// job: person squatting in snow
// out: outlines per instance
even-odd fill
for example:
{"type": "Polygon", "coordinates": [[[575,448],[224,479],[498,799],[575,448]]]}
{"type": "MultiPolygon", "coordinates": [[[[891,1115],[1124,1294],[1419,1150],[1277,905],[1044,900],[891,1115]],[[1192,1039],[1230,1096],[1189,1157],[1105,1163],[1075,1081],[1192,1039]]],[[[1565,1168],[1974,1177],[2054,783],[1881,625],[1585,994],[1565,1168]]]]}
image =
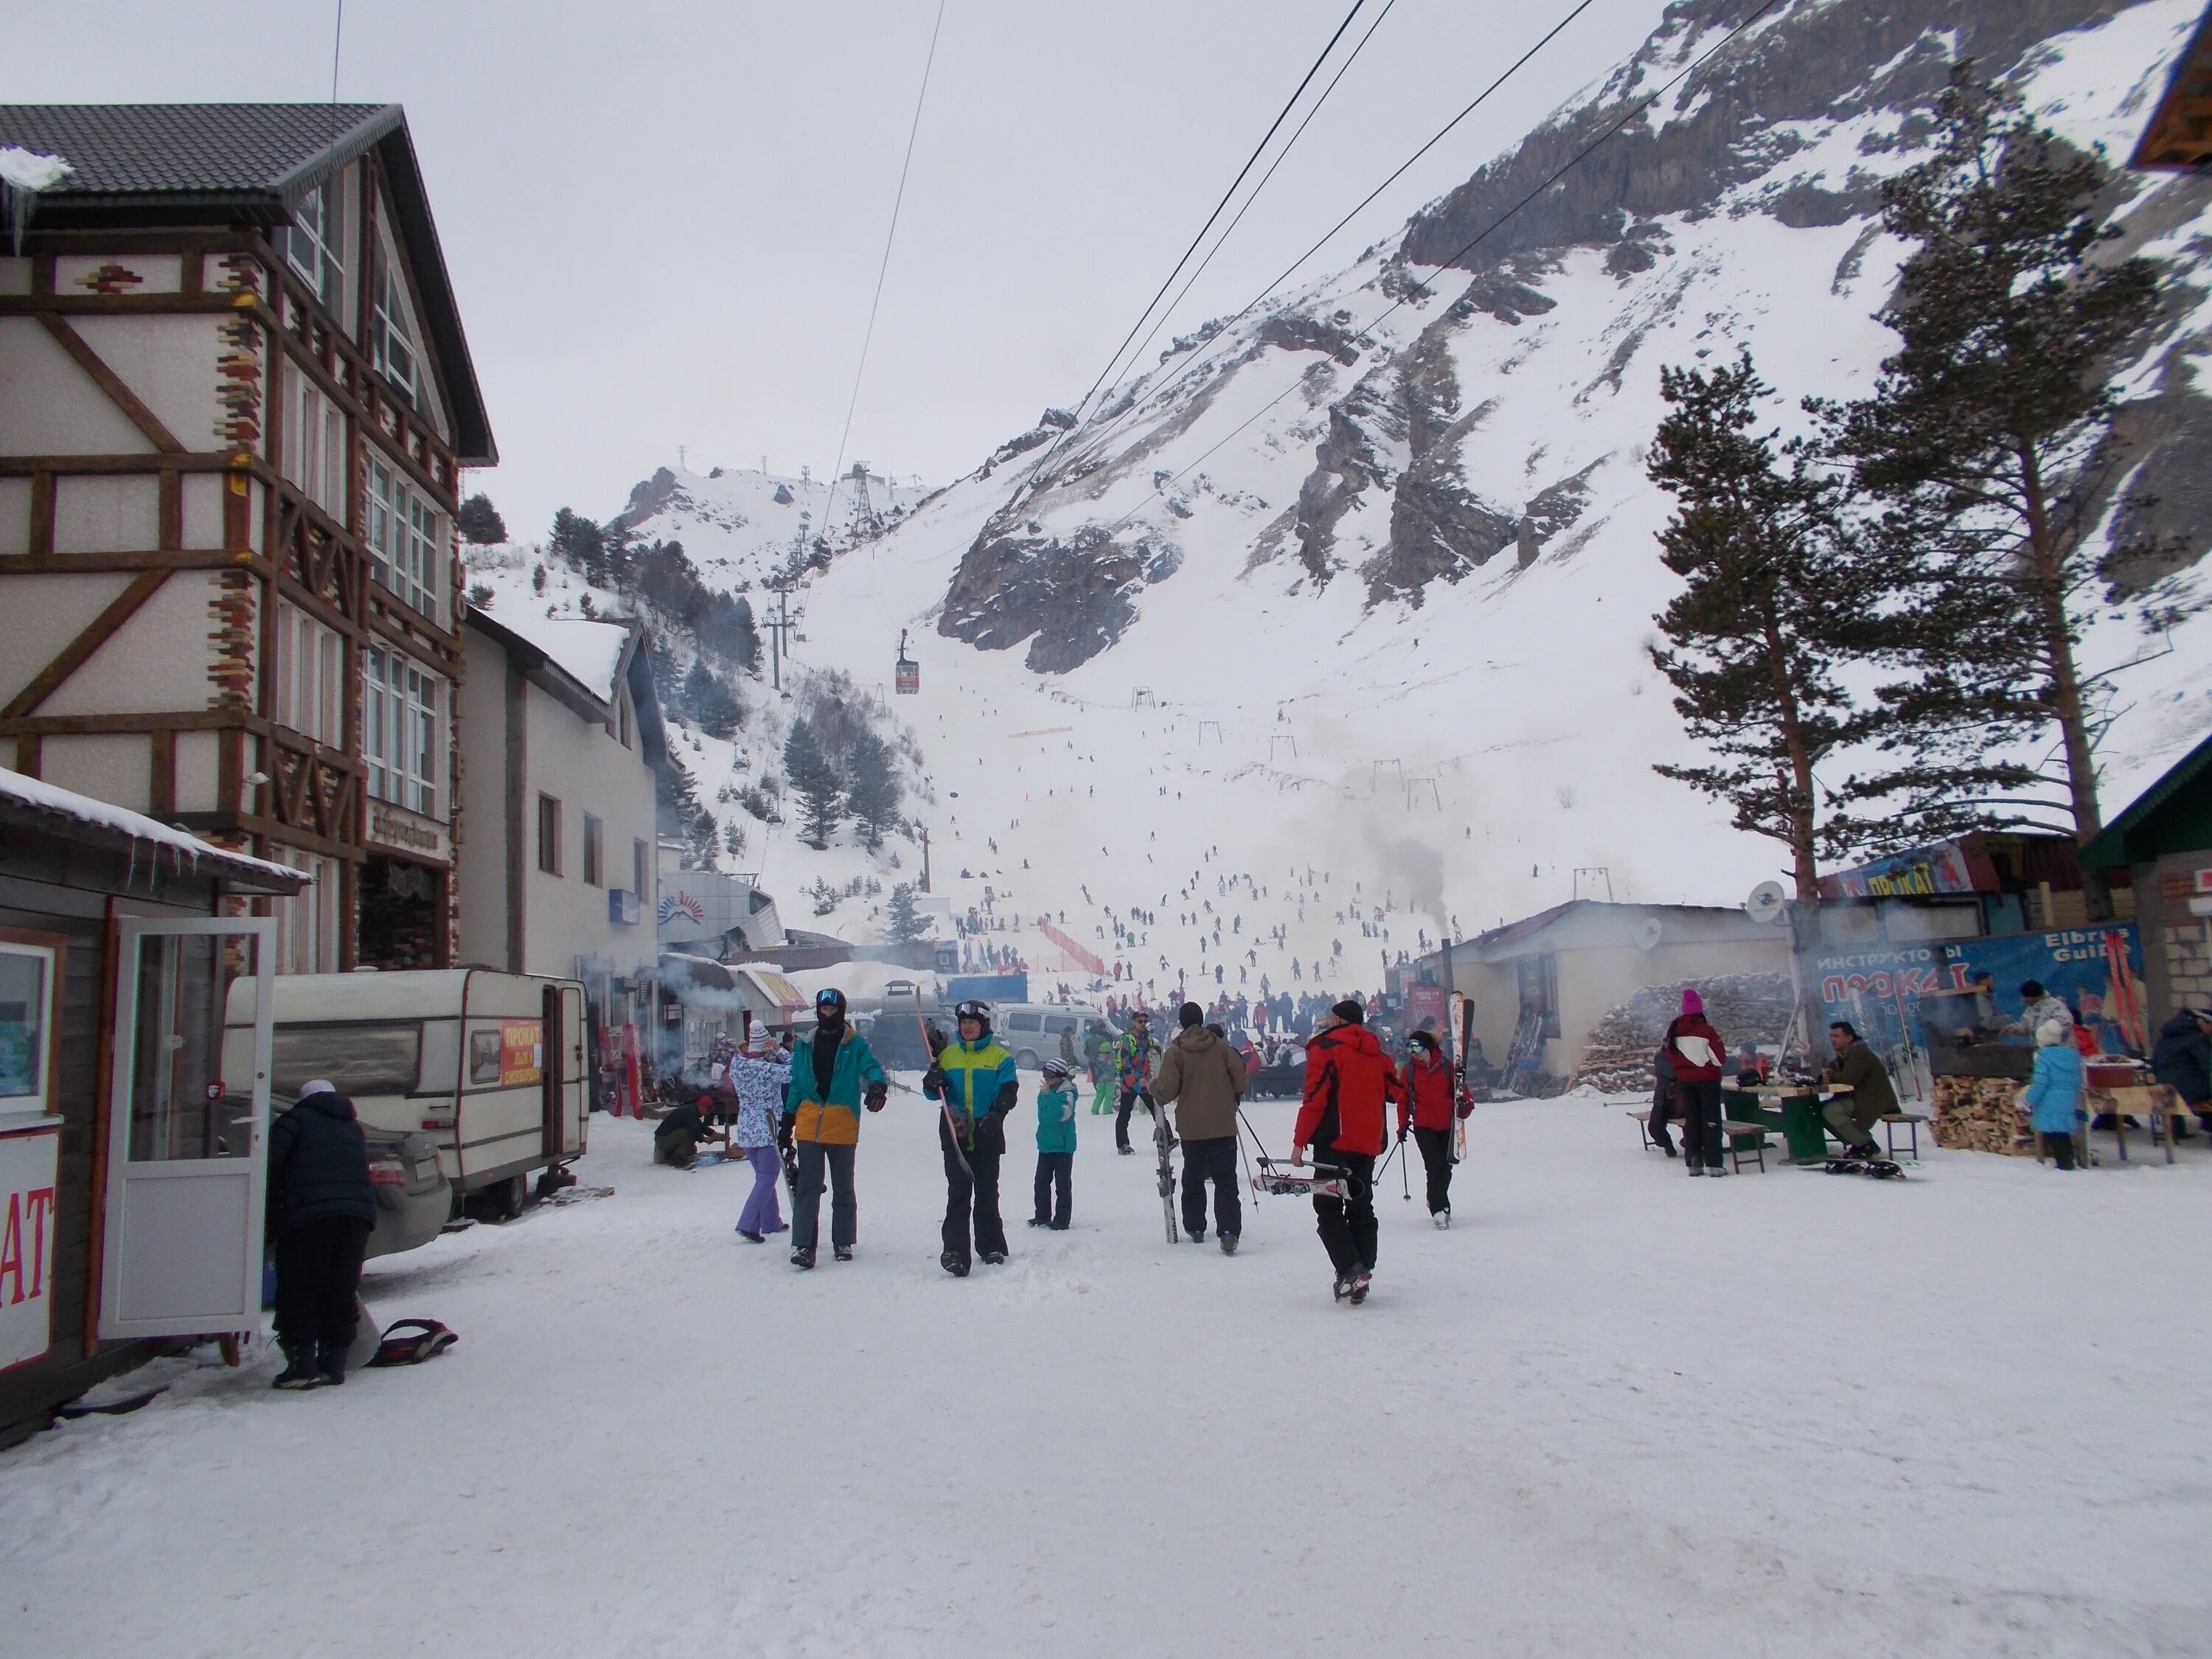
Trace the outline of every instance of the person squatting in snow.
{"type": "Polygon", "coordinates": [[[777,1192],[781,1172],[777,1127],[790,1079],[790,1059],[763,1033],[751,1034],[743,1051],[730,1058],[727,1073],[738,1102],[733,1140],[752,1167],[755,1183],[738,1220],[736,1231],[752,1243],[764,1243],[767,1237],[787,1231],[780,1212],[777,1192]]]}
{"type": "Polygon", "coordinates": [[[1065,1231],[1070,1225],[1072,1208],[1072,1171],[1077,1145],[1076,1116],[1077,1097],[1071,1066],[1063,1060],[1047,1060],[1042,1066],[1042,1080],[1037,1094],[1036,1163],[1030,1226],[1065,1231]]]}
{"type": "Polygon", "coordinates": [[[1223,1253],[1234,1255],[1241,1235],[1242,1212],[1237,1170],[1237,1109],[1248,1084],[1243,1058],[1224,1038],[1203,1024],[1204,1012],[1195,1002],[1183,1002],[1178,1012],[1180,1032],[1167,1047],[1153,1081],[1153,1095],[1161,1106],[1175,1106],[1175,1127],[1182,1151],[1182,1221],[1191,1242],[1202,1244],[1206,1236],[1206,1185],[1212,1183],[1216,1233],[1223,1253]]]}
{"type": "Polygon", "coordinates": [[[1008,1254],[999,1198],[1000,1164],[1006,1149],[1004,1121],[1018,1101],[1018,1078],[1014,1058],[992,1036],[988,1005],[971,999],[957,1004],[958,1036],[941,1048],[922,1080],[923,1095],[942,1103],[939,1133],[948,1189],[940,1266],[957,1277],[966,1277],[971,1266],[971,1209],[973,1253],[988,1264],[1003,1264],[1008,1254]]]}
{"type": "Polygon", "coordinates": [[[796,1147],[797,1172],[793,1194],[792,1263],[810,1269],[816,1262],[819,1203],[826,1169],[832,1188],[832,1241],[837,1260],[850,1261],[856,1239],[857,1212],[853,1182],[862,1100],[870,1112],[881,1111],[888,1096],[888,1078],[866,1041],[849,1026],[843,993],[826,988],[815,997],[817,1024],[813,1033],[799,1040],[792,1057],[778,1139],[780,1147],[796,1147]]]}
{"type": "Polygon", "coordinates": [[[1375,1035],[1365,1028],[1363,1005],[1349,998],[1334,1005],[1308,1045],[1304,1098],[1293,1130],[1292,1165],[1303,1165],[1308,1146],[1315,1148],[1316,1172],[1332,1166],[1341,1173],[1344,1196],[1316,1192],[1316,1229],[1335,1270],[1335,1294],[1357,1304],[1364,1300],[1376,1260],[1377,1221],[1374,1206],[1373,1179],[1376,1159],[1385,1147],[1388,1104],[1402,1097],[1404,1085],[1375,1035]]]}
{"type": "MultiPolygon", "coordinates": [[[[1420,1030],[1411,1036],[1412,1048],[1401,1079],[1402,1093],[1398,1106],[1397,1139],[1402,1148],[1410,1126],[1425,1168],[1427,1211],[1438,1226],[1449,1226],[1450,1213],[1449,1189],[1454,1164],[1452,1141],[1455,1119],[1455,1091],[1452,1067],[1445,1061],[1435,1035],[1420,1030]]],[[[1455,1109],[1462,1118],[1472,1111],[1470,1104],[1455,1109]]]]}

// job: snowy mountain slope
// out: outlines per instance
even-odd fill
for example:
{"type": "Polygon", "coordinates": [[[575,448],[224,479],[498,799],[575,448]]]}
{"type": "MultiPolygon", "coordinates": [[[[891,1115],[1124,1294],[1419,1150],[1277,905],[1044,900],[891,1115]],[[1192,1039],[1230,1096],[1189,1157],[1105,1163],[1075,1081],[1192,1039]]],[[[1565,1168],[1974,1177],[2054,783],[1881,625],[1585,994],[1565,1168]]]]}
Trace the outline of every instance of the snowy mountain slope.
{"type": "Polygon", "coordinates": [[[858,480],[850,469],[836,484],[808,476],[786,477],[762,471],[715,468],[706,473],[664,467],[634,488],[626,507],[612,521],[644,540],[676,540],[691,551],[708,580],[735,592],[767,585],[799,559],[832,555],[860,535],[874,534],[899,521],[927,492],[917,479],[902,482],[869,474],[862,464],[858,480]]]}
{"type": "MultiPolygon", "coordinates": [[[[923,640],[923,696],[908,703],[930,763],[938,889],[979,903],[988,882],[1001,916],[1065,911],[1078,938],[1105,946],[1133,907],[1162,915],[1125,954],[1146,977],[1299,983],[1374,987],[1382,964],[1451,917],[1465,931],[1576,896],[1731,903],[1777,866],[1777,849],[1728,829],[1723,813],[1649,769],[1692,756],[1643,647],[1673,584],[1653,550],[1667,504],[1642,476],[1662,364],[1723,359],[1745,344],[1788,397],[1857,394],[1894,338],[1876,321],[1899,255],[1872,223],[1874,177],[1911,161],[1920,103],[1959,52],[2019,72],[2029,102],[2072,138],[2122,152],[2198,9],[2189,0],[2040,0],[2020,6],[1796,4],[1686,79],[1622,155],[1605,149],[1480,270],[1436,267],[1524,172],[1686,62],[1748,8],[1701,0],[1676,9],[1636,62],[1352,267],[1183,343],[1054,448],[1050,417],[878,537],[861,539],[799,594],[801,664],[837,667],[886,697],[900,630],[923,640]],[[1200,925],[1224,869],[1253,878],[1219,946],[1200,925]],[[1370,934],[1337,919],[1359,898],[1395,906],[1370,934]],[[1254,960],[1231,946],[1256,924],[1285,935],[1254,960]]],[[[2164,333],[2133,374],[2145,478],[2203,543],[2205,516],[2186,517],[2212,416],[2198,380],[2211,337],[2201,270],[2212,240],[2204,180],[2132,179],[2117,216],[2175,275],[2164,333]]],[[[2094,667],[2151,659],[2113,680],[2120,719],[2104,755],[2110,809],[2212,725],[2204,622],[2161,646],[2119,614],[2090,635],[2094,667]]],[[[708,525],[686,533],[695,557],[718,554],[708,525]]]]}

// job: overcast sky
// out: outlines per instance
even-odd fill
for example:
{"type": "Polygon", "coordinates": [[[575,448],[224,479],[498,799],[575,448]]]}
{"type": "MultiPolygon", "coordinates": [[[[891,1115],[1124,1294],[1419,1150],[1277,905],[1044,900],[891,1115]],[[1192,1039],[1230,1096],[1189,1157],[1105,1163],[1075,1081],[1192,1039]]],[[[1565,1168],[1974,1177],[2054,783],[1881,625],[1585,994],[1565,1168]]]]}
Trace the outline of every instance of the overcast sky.
{"type": "MultiPolygon", "coordinates": [[[[557,505],[610,517],[634,483],[687,447],[690,464],[829,468],[835,459],[937,0],[800,0],[777,4],[586,0],[346,0],[337,94],[346,100],[404,103],[503,460],[478,478],[520,536],[539,534],[557,505]]],[[[1049,404],[1072,404],[1091,381],[1350,4],[1350,0],[950,0],[848,459],[937,483],[966,471],[1049,404]]],[[[1571,7],[1456,0],[1401,0],[1176,316],[1176,328],[1238,307],[1571,7]]],[[[10,20],[0,101],[319,100],[330,97],[334,0],[276,0],[233,18],[162,0],[0,0],[10,20]]],[[[1664,0],[1599,0],[1309,268],[1340,266],[1636,48],[1664,0]]],[[[1386,3],[1368,0],[1340,55],[1386,3]]]]}

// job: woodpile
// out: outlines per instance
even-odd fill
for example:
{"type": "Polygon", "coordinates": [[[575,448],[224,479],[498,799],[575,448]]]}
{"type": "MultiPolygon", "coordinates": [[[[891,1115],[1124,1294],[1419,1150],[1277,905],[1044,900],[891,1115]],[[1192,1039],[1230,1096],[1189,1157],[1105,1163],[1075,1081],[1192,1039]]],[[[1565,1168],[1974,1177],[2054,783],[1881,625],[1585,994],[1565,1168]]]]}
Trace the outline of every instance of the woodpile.
{"type": "Polygon", "coordinates": [[[1937,1146],[1948,1149],[1977,1151],[2011,1156],[2034,1157],[2038,1149],[2028,1112],[2015,1103],[2021,1084],[2012,1079],[1940,1076],[1932,1080],[1932,1132],[1937,1146]]]}
{"type": "Polygon", "coordinates": [[[1613,1094],[1650,1091],[1655,1083],[1652,1063],[1665,1030],[1680,1013],[1682,991],[1694,987],[1705,1000],[1707,1018],[1732,1050],[1745,1042],[1770,1046],[1780,1042],[1794,1012],[1794,996],[1787,974],[1735,974],[1645,987],[1607,1012],[1588,1037],[1582,1064],[1572,1082],[1613,1094]]]}

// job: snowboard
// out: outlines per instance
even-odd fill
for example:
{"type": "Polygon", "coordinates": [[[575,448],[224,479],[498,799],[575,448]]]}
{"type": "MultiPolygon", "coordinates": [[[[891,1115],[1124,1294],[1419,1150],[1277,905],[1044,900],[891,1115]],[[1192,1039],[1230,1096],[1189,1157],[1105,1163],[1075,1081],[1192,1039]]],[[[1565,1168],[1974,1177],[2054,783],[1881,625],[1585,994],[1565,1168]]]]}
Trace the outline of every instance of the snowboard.
{"type": "Polygon", "coordinates": [[[1887,1158],[1865,1159],[1845,1157],[1830,1158],[1825,1164],[1825,1172],[1833,1175],[1860,1175],[1876,1179],[1905,1179],[1905,1172],[1900,1165],[1887,1158]]]}

